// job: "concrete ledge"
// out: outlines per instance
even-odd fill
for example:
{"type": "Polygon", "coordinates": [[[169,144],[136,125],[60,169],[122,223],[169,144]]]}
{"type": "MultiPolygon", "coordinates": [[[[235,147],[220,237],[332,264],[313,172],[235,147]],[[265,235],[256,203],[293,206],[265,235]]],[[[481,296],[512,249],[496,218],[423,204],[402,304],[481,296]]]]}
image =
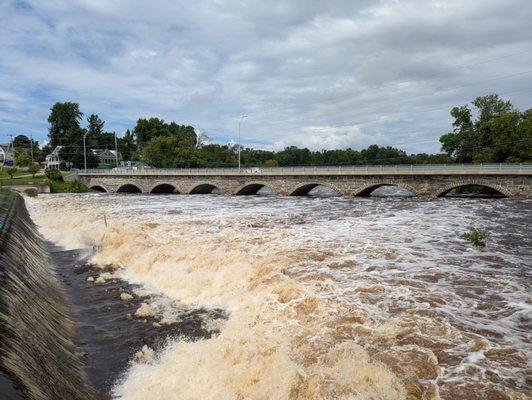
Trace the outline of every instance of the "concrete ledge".
{"type": "Polygon", "coordinates": [[[50,188],[48,185],[44,184],[36,184],[34,185],[9,185],[3,186],[3,188],[9,190],[17,192],[23,194],[27,194],[31,196],[32,194],[37,195],[35,194],[50,193],[50,188]]]}

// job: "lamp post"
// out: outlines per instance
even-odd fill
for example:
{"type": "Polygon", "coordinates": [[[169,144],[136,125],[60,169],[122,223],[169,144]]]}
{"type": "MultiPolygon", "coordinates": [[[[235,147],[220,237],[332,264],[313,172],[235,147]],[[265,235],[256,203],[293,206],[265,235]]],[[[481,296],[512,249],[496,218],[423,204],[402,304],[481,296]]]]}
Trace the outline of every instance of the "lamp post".
{"type": "Polygon", "coordinates": [[[239,121],[238,126],[238,171],[240,174],[241,170],[241,125],[243,121],[243,119],[249,117],[246,115],[242,115],[239,121]]]}
{"type": "Polygon", "coordinates": [[[117,139],[116,132],[114,133],[115,149],[115,157],[116,163],[115,161],[116,166],[114,167],[118,168],[119,167],[118,162],[119,164],[118,150],[117,143],[117,139]]]}
{"type": "Polygon", "coordinates": [[[83,140],[84,158],[84,171],[87,172],[87,167],[86,150],[86,138],[87,132],[85,132],[83,136],[83,140]]]}

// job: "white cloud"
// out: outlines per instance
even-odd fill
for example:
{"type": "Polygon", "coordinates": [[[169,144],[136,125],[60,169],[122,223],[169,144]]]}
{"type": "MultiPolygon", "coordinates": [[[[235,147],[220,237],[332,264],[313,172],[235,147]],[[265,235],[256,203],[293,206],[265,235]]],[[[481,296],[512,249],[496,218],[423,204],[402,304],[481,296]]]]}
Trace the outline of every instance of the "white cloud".
{"type": "Polygon", "coordinates": [[[438,151],[437,137],[450,129],[449,108],[490,92],[505,94],[521,108],[530,107],[531,74],[488,80],[530,70],[532,63],[532,9],[527,0],[415,1],[338,1],[302,0],[261,2],[206,1],[46,0],[0,2],[0,32],[3,48],[0,58],[0,134],[27,132],[44,139],[49,108],[56,101],[77,101],[86,114],[97,113],[107,122],[107,128],[121,132],[133,126],[137,118],[155,116],[201,127],[214,139],[224,142],[235,133],[239,114],[251,115],[242,128],[244,143],[278,148],[287,145],[309,146],[313,148],[362,147],[375,143],[386,145],[400,144],[409,151],[438,151]]]}

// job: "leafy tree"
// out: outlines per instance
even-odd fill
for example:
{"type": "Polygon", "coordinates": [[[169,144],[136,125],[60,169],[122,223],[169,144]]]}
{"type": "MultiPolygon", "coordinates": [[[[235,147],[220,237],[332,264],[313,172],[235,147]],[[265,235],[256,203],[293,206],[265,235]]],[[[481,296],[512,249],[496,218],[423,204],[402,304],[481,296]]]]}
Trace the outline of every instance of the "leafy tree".
{"type": "Polygon", "coordinates": [[[212,144],[207,144],[195,150],[197,157],[200,161],[200,167],[231,167],[236,165],[237,161],[237,157],[235,151],[231,147],[226,145],[212,144]]]}
{"type": "Polygon", "coordinates": [[[31,158],[26,153],[22,152],[20,152],[15,158],[15,164],[19,166],[24,167],[29,166],[31,163],[31,158]]]}
{"type": "Polygon", "coordinates": [[[268,160],[267,160],[263,163],[263,167],[269,168],[270,167],[276,167],[278,166],[278,162],[276,160],[270,159],[268,160]]]}
{"type": "Polygon", "coordinates": [[[168,133],[165,121],[157,118],[151,118],[149,119],[139,119],[133,131],[137,141],[138,146],[141,148],[148,143],[151,139],[162,136],[166,136],[168,133]]]}
{"type": "Polygon", "coordinates": [[[138,160],[139,156],[137,147],[134,136],[128,128],[123,137],[117,139],[118,143],[118,147],[123,159],[128,161],[131,160],[138,160]]]}
{"type": "Polygon", "coordinates": [[[39,171],[39,166],[37,164],[33,164],[29,166],[28,171],[32,176],[33,180],[35,177],[36,173],[40,172],[39,171]]]}
{"type": "Polygon", "coordinates": [[[305,148],[301,149],[294,146],[289,146],[282,151],[276,154],[276,158],[281,166],[288,166],[309,165],[311,162],[311,153],[309,149],[305,148]]]}
{"type": "Polygon", "coordinates": [[[453,124],[453,132],[441,136],[442,150],[462,163],[473,162],[522,162],[532,160],[532,111],[519,112],[509,101],[503,101],[496,93],[476,98],[472,103],[473,109],[468,105],[452,108],[451,114],[455,120],[453,124]]]}
{"type": "Polygon", "coordinates": [[[33,152],[34,159],[41,160],[41,153],[38,141],[32,140],[25,135],[17,135],[13,140],[13,145],[16,154],[20,154],[22,152],[29,154],[33,152]]]}
{"type": "Polygon", "coordinates": [[[172,136],[176,138],[178,143],[183,141],[188,143],[188,146],[195,147],[197,143],[197,135],[193,127],[191,126],[180,125],[174,122],[167,124],[164,120],[156,118],[152,118],[148,119],[139,119],[133,131],[137,141],[137,145],[141,148],[154,138],[162,136],[172,136]]]}
{"type": "Polygon", "coordinates": [[[148,143],[146,143],[143,149],[143,158],[148,164],[158,168],[172,168],[176,166],[177,152],[178,143],[176,138],[171,136],[161,136],[152,138],[148,143]]]}
{"type": "Polygon", "coordinates": [[[52,148],[58,145],[64,145],[68,144],[72,132],[80,130],[80,122],[83,114],[79,109],[78,103],[68,102],[63,103],[57,103],[52,107],[51,112],[48,118],[48,122],[50,123],[49,134],[49,142],[52,148]]]}
{"type": "Polygon", "coordinates": [[[13,140],[13,146],[16,150],[21,149],[29,149],[30,147],[30,140],[27,136],[23,135],[17,135],[13,140]]]}
{"type": "Polygon", "coordinates": [[[10,179],[13,179],[14,175],[18,172],[18,168],[14,167],[7,167],[5,169],[7,173],[10,177],[10,179]]]}
{"type": "Polygon", "coordinates": [[[62,182],[64,181],[63,177],[60,171],[56,169],[51,168],[47,168],[45,172],[46,177],[51,181],[62,182]]]}

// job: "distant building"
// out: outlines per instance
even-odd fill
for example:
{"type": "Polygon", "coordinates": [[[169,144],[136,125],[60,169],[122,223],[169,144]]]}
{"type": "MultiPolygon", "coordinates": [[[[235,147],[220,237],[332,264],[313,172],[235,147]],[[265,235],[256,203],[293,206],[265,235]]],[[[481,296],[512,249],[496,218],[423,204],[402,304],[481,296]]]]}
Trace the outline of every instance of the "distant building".
{"type": "Polygon", "coordinates": [[[58,170],[62,168],[70,169],[72,165],[72,163],[68,163],[63,160],[60,155],[60,150],[64,147],[62,146],[56,146],[52,152],[45,157],[46,170],[47,169],[58,169],[58,170]]]}
{"type": "MultiPolygon", "coordinates": [[[[91,152],[99,158],[99,167],[102,168],[110,167],[112,165],[117,166],[117,155],[115,150],[101,149],[92,149],[91,152]]],[[[122,160],[120,153],[118,153],[118,166],[122,160]]]]}
{"type": "Polygon", "coordinates": [[[0,145],[0,166],[13,166],[14,164],[14,154],[12,146],[9,144],[4,144],[0,145]]]}
{"type": "MultiPolygon", "coordinates": [[[[98,157],[98,168],[108,168],[113,165],[116,165],[116,153],[114,150],[102,149],[91,149],[90,151],[94,156],[98,157]]],[[[63,146],[57,146],[51,153],[46,156],[45,160],[46,168],[60,169],[64,168],[69,170],[72,166],[71,162],[66,162],[60,157],[60,152],[63,146]]],[[[119,152],[118,157],[119,164],[123,160],[119,152]]]]}
{"type": "Polygon", "coordinates": [[[120,162],[120,167],[122,168],[135,169],[133,170],[142,169],[146,169],[151,168],[149,165],[144,162],[140,161],[124,161],[120,162]]]}

